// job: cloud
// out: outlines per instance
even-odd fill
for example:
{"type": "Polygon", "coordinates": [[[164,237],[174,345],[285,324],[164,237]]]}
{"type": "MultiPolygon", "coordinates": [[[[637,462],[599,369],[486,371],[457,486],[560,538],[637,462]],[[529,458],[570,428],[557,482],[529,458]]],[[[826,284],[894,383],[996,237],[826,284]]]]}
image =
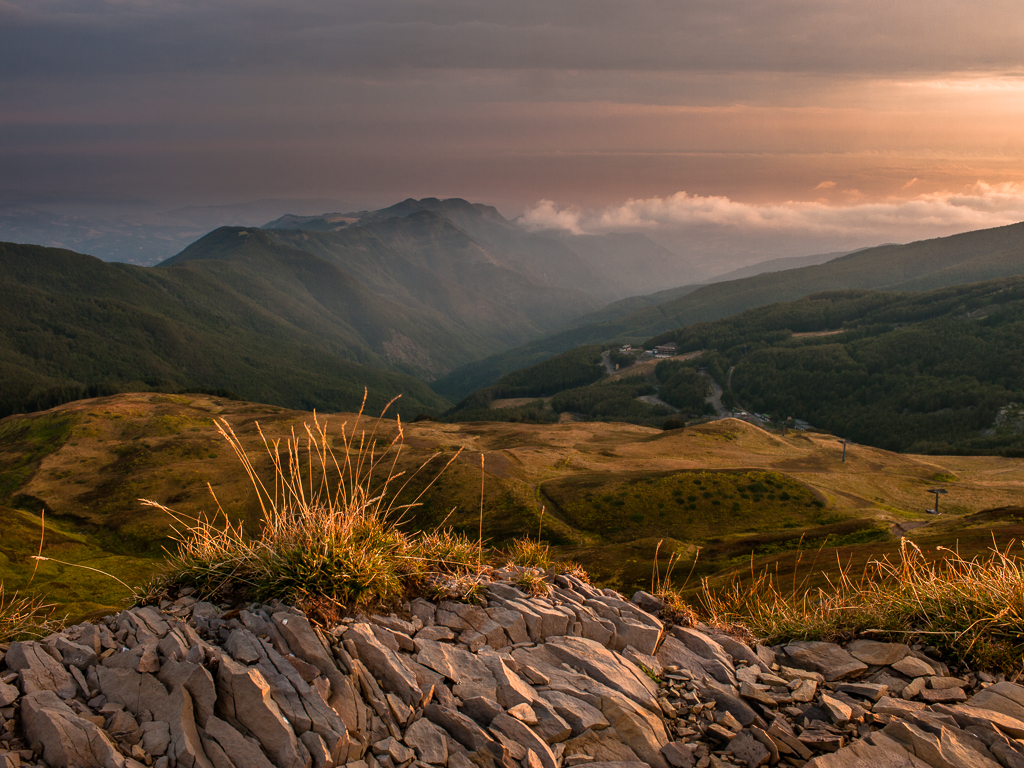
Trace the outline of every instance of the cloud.
{"type": "Polygon", "coordinates": [[[836,186],[836,182],[827,180],[818,184],[814,189],[817,190],[824,190],[833,188],[836,186]]]}
{"type": "Polygon", "coordinates": [[[800,233],[841,237],[860,236],[866,239],[891,236],[921,237],[932,231],[946,233],[1006,225],[1024,220],[1024,183],[989,184],[980,181],[961,193],[942,192],[923,194],[911,199],[892,199],[876,202],[835,205],[822,202],[790,202],[767,204],[737,202],[725,196],[692,195],[682,191],[670,196],[628,200],[623,204],[593,211],[557,207],[551,200],[543,200],[523,214],[520,222],[531,230],[561,229],[578,234],[618,231],[673,230],[705,226],[748,232],[800,233]]]}
{"type": "Polygon", "coordinates": [[[68,73],[116,71],[129,66],[140,72],[281,67],[330,71],[399,68],[427,68],[671,71],[918,73],[1013,69],[1019,67],[1019,42],[1024,30],[1024,19],[1013,0],[975,0],[966,16],[958,4],[938,5],[927,0],[863,0],[858,3],[823,3],[818,0],[722,0],[681,3],[676,0],[523,0],[519,2],[447,0],[352,0],[342,3],[330,0],[210,0],[200,3],[183,0],[0,0],[8,8],[22,9],[34,23],[6,39],[0,34],[0,66],[7,72],[46,69],[68,73]]]}

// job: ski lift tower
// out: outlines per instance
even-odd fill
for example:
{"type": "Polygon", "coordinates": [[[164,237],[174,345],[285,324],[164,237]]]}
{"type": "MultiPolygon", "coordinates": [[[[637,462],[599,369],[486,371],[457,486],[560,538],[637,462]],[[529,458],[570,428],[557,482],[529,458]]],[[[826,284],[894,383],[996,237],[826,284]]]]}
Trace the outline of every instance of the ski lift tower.
{"type": "Polygon", "coordinates": [[[939,514],[939,499],[940,495],[949,493],[946,489],[940,488],[931,488],[927,492],[935,494],[935,506],[933,510],[926,510],[929,512],[935,514],[939,514]]]}

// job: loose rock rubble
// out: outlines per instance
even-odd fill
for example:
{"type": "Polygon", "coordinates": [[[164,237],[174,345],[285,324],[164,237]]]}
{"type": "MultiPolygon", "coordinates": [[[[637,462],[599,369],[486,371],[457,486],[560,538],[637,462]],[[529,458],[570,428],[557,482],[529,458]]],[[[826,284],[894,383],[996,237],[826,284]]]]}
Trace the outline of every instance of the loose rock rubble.
{"type": "Polygon", "coordinates": [[[346,619],[328,633],[314,628],[302,613],[283,604],[252,605],[238,611],[198,601],[185,589],[176,601],[126,610],[100,624],[72,626],[39,642],[16,642],[0,649],[0,768],[39,766],[82,768],[270,768],[383,768],[480,767],[702,768],[775,766],[905,768],[1024,768],[1024,687],[978,672],[949,668],[929,649],[860,639],[846,644],[795,642],[771,648],[742,642],[703,626],[664,625],[656,615],[661,603],[642,592],[631,601],[568,576],[549,576],[549,597],[529,597],[513,585],[519,573],[510,568],[496,573],[479,604],[414,600],[398,615],[346,619]]]}

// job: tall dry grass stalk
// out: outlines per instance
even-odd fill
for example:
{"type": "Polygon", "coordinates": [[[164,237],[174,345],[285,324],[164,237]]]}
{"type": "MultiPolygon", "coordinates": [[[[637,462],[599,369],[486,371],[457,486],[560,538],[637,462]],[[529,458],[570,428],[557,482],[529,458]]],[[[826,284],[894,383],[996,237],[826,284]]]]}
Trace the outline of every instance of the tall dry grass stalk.
{"type": "Polygon", "coordinates": [[[979,667],[998,667],[1008,671],[1020,671],[1024,662],[1024,564],[1011,545],[1002,550],[993,546],[986,557],[964,559],[954,550],[940,548],[930,560],[918,546],[903,538],[898,557],[871,561],[860,575],[851,575],[849,566],[838,565],[837,576],[830,578],[827,587],[808,589],[795,582],[787,589],[779,575],[766,570],[746,580],[737,579],[723,589],[714,589],[705,578],[698,596],[698,611],[705,620],[719,625],[737,625],[773,642],[796,638],[834,640],[858,635],[929,644],[954,657],[979,667]]]}
{"type": "Polygon", "coordinates": [[[410,503],[398,504],[395,500],[428,465],[429,460],[407,476],[397,469],[405,437],[400,419],[393,439],[379,438],[384,414],[367,425],[361,408],[353,423],[342,423],[335,453],[326,423],[317,419],[285,440],[270,441],[256,425],[272,466],[270,479],[263,479],[229,424],[221,419],[216,426],[245,469],[257,497],[262,516],[259,532],[249,536],[242,522],[232,522],[215,498],[217,513],[191,520],[156,502],[142,499],[143,503],[161,510],[172,517],[179,550],[170,555],[169,581],[198,587],[205,594],[241,599],[325,600],[339,604],[385,602],[393,600],[415,583],[421,585],[438,576],[466,577],[480,568],[476,543],[447,529],[411,535],[400,528],[406,514],[460,454],[456,454],[410,503]]]}
{"type": "Polygon", "coordinates": [[[3,583],[0,581],[0,644],[20,639],[45,636],[59,629],[59,623],[52,620],[55,605],[46,603],[40,598],[20,595],[16,592],[10,594],[6,593],[3,583]]]}

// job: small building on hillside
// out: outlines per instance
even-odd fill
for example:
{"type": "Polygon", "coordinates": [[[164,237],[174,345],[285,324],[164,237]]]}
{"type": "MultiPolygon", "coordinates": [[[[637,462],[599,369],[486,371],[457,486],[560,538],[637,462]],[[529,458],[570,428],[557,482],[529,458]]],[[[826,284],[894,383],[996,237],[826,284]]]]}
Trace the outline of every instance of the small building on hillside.
{"type": "Polygon", "coordinates": [[[678,346],[675,342],[669,342],[671,343],[656,346],[654,349],[655,356],[660,357],[670,357],[677,354],[678,346]]]}

